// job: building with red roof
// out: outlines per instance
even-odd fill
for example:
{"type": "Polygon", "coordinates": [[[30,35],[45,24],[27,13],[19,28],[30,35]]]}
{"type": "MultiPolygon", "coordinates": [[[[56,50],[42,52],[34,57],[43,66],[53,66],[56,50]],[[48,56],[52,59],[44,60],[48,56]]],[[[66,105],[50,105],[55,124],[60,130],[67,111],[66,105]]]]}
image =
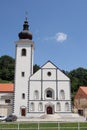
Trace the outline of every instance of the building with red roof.
{"type": "Polygon", "coordinates": [[[14,91],[14,84],[10,83],[5,83],[7,84],[3,83],[5,84],[0,84],[0,94],[1,92],[4,93],[2,92],[6,93],[4,92],[8,93],[6,92],[13,93],[14,91]]]}
{"type": "Polygon", "coordinates": [[[87,107],[87,86],[80,86],[76,94],[75,93],[74,102],[74,106],[76,110],[77,110],[80,115],[87,115],[86,113],[87,113],[86,111],[87,107]]]}
{"type": "Polygon", "coordinates": [[[14,84],[10,83],[2,83],[4,84],[0,84],[0,115],[6,115],[4,116],[11,114],[12,114],[13,98],[14,88],[14,84]]]}

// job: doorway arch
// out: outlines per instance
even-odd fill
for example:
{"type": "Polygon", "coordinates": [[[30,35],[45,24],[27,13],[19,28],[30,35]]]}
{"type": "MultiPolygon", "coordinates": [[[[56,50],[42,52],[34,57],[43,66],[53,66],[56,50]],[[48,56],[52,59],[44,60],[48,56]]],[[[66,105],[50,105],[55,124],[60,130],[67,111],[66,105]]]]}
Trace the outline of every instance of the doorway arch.
{"type": "Polygon", "coordinates": [[[46,112],[47,110],[47,114],[53,114],[53,108],[50,106],[48,106],[46,112]]]}
{"type": "Polygon", "coordinates": [[[26,116],[26,107],[21,107],[21,116],[26,116]]]}

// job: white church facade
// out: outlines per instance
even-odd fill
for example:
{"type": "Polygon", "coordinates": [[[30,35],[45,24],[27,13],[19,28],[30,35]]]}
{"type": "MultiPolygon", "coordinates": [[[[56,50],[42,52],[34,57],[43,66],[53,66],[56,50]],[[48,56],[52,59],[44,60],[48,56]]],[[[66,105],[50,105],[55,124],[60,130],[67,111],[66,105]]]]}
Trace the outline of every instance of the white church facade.
{"type": "Polygon", "coordinates": [[[33,64],[34,48],[34,44],[32,40],[32,35],[29,31],[29,27],[27,19],[24,21],[23,30],[23,31],[19,33],[19,39],[16,43],[16,55],[15,72],[14,91],[13,111],[13,114],[17,115],[19,117],[24,116],[29,117],[30,116],[36,117],[40,116],[44,114],[50,114],[67,113],[71,113],[71,92],[70,79],[55,65],[50,61],[47,61],[37,72],[33,74],[33,64]]]}

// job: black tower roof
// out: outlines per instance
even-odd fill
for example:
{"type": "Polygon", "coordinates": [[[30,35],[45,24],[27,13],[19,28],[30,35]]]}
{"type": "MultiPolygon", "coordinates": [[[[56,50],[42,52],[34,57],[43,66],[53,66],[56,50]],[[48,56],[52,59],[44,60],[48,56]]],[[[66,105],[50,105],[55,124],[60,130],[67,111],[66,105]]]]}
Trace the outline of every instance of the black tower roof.
{"type": "Polygon", "coordinates": [[[29,32],[29,27],[27,18],[26,18],[23,25],[23,31],[21,31],[18,35],[20,40],[21,39],[27,39],[32,40],[32,33],[29,32]]]}

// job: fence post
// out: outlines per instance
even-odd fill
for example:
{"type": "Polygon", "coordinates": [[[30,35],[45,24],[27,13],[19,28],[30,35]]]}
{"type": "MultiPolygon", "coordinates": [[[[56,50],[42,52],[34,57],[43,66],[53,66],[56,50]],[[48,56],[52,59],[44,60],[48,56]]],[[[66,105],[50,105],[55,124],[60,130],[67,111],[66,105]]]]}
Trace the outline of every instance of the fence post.
{"type": "Polygon", "coordinates": [[[39,130],[39,120],[38,122],[38,130],[39,130]]]}
{"type": "Polygon", "coordinates": [[[78,121],[78,130],[80,130],[80,123],[78,121]]]}
{"type": "Polygon", "coordinates": [[[18,130],[19,130],[19,122],[18,124],[18,130]]]}
{"type": "Polygon", "coordinates": [[[58,130],[60,130],[60,123],[58,121],[58,130]]]}

